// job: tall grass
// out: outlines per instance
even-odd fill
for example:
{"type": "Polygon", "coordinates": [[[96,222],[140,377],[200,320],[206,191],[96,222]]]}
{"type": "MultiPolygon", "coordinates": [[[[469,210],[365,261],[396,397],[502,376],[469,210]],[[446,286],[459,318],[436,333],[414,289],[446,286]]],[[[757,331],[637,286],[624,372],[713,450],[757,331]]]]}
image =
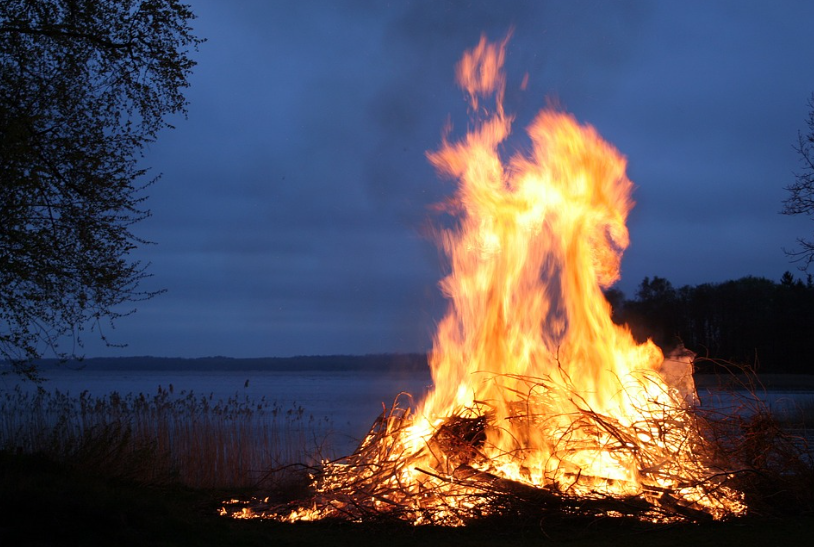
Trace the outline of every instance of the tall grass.
{"type": "Polygon", "coordinates": [[[328,418],[318,419],[297,405],[286,407],[265,399],[255,400],[235,395],[225,400],[187,392],[173,393],[160,387],[156,395],[110,393],[105,396],[93,396],[86,391],[75,397],[59,391],[28,392],[18,388],[0,393],[0,449],[17,453],[38,453],[88,471],[150,484],[176,482],[198,488],[242,488],[255,486],[265,478],[281,476],[268,471],[296,463],[314,463],[321,458],[329,457],[327,443],[332,424],[328,418]]]}

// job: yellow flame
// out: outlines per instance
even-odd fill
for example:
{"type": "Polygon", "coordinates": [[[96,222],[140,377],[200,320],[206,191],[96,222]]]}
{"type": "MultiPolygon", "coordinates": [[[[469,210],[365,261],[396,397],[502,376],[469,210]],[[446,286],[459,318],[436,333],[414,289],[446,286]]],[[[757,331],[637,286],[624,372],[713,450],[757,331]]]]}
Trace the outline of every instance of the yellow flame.
{"type": "Polygon", "coordinates": [[[487,444],[500,454],[523,449],[524,459],[540,460],[534,465],[557,466],[545,435],[514,431],[507,419],[516,413],[512,406],[527,400],[530,394],[525,378],[546,378],[558,384],[565,383],[584,400],[578,404],[564,401],[563,408],[551,409],[554,429],[568,427],[568,416],[582,406],[618,417],[633,412],[623,384],[636,371],[657,371],[663,357],[654,345],[637,346],[628,332],[610,321],[610,308],[600,289],[618,280],[621,251],[629,244],[625,221],[633,203],[630,197],[632,184],[625,175],[626,160],[591,127],[579,125],[571,115],[546,110],[540,113],[528,129],[533,147],[529,156],[516,155],[505,166],[497,149],[510,133],[511,119],[505,116],[500,101],[505,80],[500,72],[505,44],[487,44],[484,39],[459,65],[458,81],[474,97],[490,91],[498,96],[496,107],[461,143],[447,143],[428,157],[440,172],[460,181],[455,203],[460,206],[459,227],[443,234],[443,247],[451,260],[452,272],[441,284],[451,301],[450,310],[439,326],[431,359],[434,387],[419,413],[426,416],[448,416],[457,409],[471,407],[478,401],[488,406],[503,427],[491,429],[487,444]]]}
{"type": "Polygon", "coordinates": [[[564,495],[591,498],[640,496],[656,507],[667,504],[720,517],[745,511],[740,495],[719,483],[705,485],[711,474],[702,457],[704,443],[687,404],[694,395],[689,354],[667,360],[651,341],[638,345],[627,328],[612,323],[610,306],[601,291],[619,279],[621,255],[630,242],[625,222],[633,205],[625,158],[590,126],[578,123],[572,115],[548,109],[539,113],[527,130],[531,151],[503,160],[499,150],[509,136],[513,119],[503,111],[505,41],[494,45],[483,38],[457,65],[457,80],[469,96],[476,122],[460,142],[444,141],[440,149],[427,155],[439,173],[459,182],[448,209],[458,223],[440,234],[440,244],[452,267],[440,284],[451,304],[436,333],[430,363],[434,388],[414,411],[382,417],[348,463],[326,463],[316,486],[319,503],[292,511],[287,520],[313,519],[331,515],[354,515],[361,504],[369,511],[395,511],[417,523],[433,522],[456,526],[485,503],[483,484],[505,482],[511,489],[523,485],[564,495]],[[495,96],[494,107],[483,106],[489,96],[495,96]]]}
{"type": "MultiPolygon", "coordinates": [[[[506,42],[491,44],[483,37],[477,47],[466,53],[457,68],[457,78],[477,111],[484,96],[495,95],[494,108],[481,107],[474,128],[459,142],[444,141],[441,149],[427,155],[440,174],[459,181],[453,209],[458,226],[441,234],[441,245],[451,262],[451,273],[440,284],[450,300],[449,311],[439,325],[430,359],[434,388],[418,409],[410,446],[415,450],[432,436],[441,418],[473,411],[490,415],[477,466],[514,480],[572,490],[617,495],[639,495],[647,486],[676,487],[682,479],[670,484],[648,484],[642,473],[642,447],[666,448],[672,457],[698,460],[697,455],[679,450],[691,431],[662,432],[664,413],[678,411],[692,394],[690,357],[672,361],[669,374],[682,380],[669,385],[662,352],[651,341],[638,345],[627,328],[612,323],[610,306],[601,291],[619,279],[621,255],[629,243],[626,219],[633,205],[625,158],[590,126],[579,124],[572,115],[544,109],[527,129],[532,150],[503,161],[499,149],[511,132],[512,117],[505,115],[502,101],[506,78],[502,71],[506,42]],[[612,417],[607,432],[597,431],[596,416],[612,417]],[[637,431],[628,442],[619,443],[621,429],[637,431]]],[[[702,493],[684,493],[695,502],[704,503],[702,493]]],[[[701,465],[687,460],[682,466],[701,465]]]]}

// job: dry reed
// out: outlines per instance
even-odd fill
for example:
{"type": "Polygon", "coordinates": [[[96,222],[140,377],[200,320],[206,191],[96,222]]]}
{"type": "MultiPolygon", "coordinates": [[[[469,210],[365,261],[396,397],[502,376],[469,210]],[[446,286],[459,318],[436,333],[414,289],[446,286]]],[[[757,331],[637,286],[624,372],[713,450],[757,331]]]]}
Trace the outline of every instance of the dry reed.
{"type": "Polygon", "coordinates": [[[328,456],[327,444],[332,426],[328,418],[318,419],[299,406],[284,407],[275,401],[255,400],[235,395],[225,400],[183,392],[175,394],[160,387],[156,395],[110,393],[105,396],[93,396],[86,391],[76,397],[57,391],[26,392],[18,387],[0,394],[0,449],[17,453],[42,453],[55,460],[107,475],[151,484],[174,482],[197,488],[243,488],[257,486],[259,481],[280,476],[268,474],[268,470],[296,462],[306,462],[328,456]]]}

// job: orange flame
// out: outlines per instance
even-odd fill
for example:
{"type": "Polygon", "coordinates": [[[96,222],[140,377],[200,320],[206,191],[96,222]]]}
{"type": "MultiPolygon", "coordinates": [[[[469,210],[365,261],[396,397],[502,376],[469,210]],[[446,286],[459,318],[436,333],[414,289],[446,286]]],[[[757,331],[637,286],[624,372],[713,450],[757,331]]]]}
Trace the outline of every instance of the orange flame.
{"type": "Polygon", "coordinates": [[[446,141],[427,157],[441,174],[458,180],[458,190],[448,206],[458,224],[440,234],[440,244],[451,262],[451,273],[440,283],[451,304],[438,328],[430,358],[434,388],[413,412],[397,410],[376,424],[355,455],[342,462],[325,463],[312,506],[293,510],[287,520],[315,519],[339,514],[359,518],[371,511],[392,511],[417,523],[463,524],[461,512],[483,513],[484,491],[498,484],[584,499],[640,498],[651,508],[670,507],[667,515],[703,513],[717,518],[745,511],[741,495],[712,477],[723,475],[707,468],[704,444],[689,405],[694,395],[690,356],[667,359],[651,341],[638,345],[627,328],[612,323],[610,306],[601,291],[619,279],[621,254],[630,242],[625,222],[633,205],[625,158],[590,126],[580,124],[569,114],[544,109],[528,128],[531,151],[503,161],[499,149],[509,136],[513,119],[503,110],[505,41],[493,45],[484,38],[457,66],[457,81],[467,91],[476,120],[473,129],[459,142],[446,141]],[[494,108],[483,107],[484,99],[495,96],[494,108]]]}
{"type": "MultiPolygon", "coordinates": [[[[679,448],[692,433],[681,429],[666,433],[658,417],[683,408],[693,393],[690,357],[666,361],[654,343],[636,344],[628,329],[612,323],[610,306],[601,291],[619,279],[621,254],[630,242],[625,222],[633,205],[625,158],[592,128],[559,111],[543,110],[528,128],[532,152],[502,161],[499,149],[511,132],[512,118],[506,115],[501,103],[506,80],[502,71],[506,42],[491,45],[483,37],[477,47],[466,53],[457,68],[457,81],[468,93],[474,110],[487,94],[497,97],[494,106],[459,143],[444,142],[440,150],[427,155],[439,172],[460,182],[453,202],[459,225],[441,234],[441,244],[451,263],[451,272],[440,285],[452,303],[439,326],[430,360],[434,389],[418,408],[411,438],[414,451],[429,440],[446,417],[490,415],[481,450],[490,472],[528,484],[612,495],[640,495],[645,489],[677,485],[643,477],[641,453],[649,444],[686,460],[680,465],[696,465],[697,455],[679,448]],[[597,432],[596,416],[611,417],[617,431],[597,432]],[[621,429],[635,433],[625,446],[619,446],[621,429]]],[[[723,509],[699,492],[685,494],[713,512],[723,509]]],[[[436,469],[445,462],[434,461],[430,465],[436,469]]]]}
{"type": "MultiPolygon", "coordinates": [[[[626,160],[590,126],[581,126],[567,114],[547,110],[540,113],[527,130],[533,145],[530,157],[516,155],[504,166],[497,149],[510,133],[511,119],[505,116],[499,100],[505,83],[501,70],[505,44],[493,45],[482,39],[478,47],[466,55],[458,68],[458,81],[473,97],[495,91],[498,99],[494,113],[483,121],[460,143],[447,143],[428,157],[440,172],[461,181],[455,201],[461,208],[459,229],[443,233],[442,244],[452,263],[452,272],[441,284],[452,302],[449,313],[440,324],[431,358],[434,389],[418,414],[426,416],[448,416],[479,403],[493,410],[499,424],[513,415],[512,406],[529,398],[528,378],[546,379],[566,385],[583,400],[553,410],[567,428],[567,413],[583,407],[617,417],[638,415],[624,383],[637,373],[658,372],[663,355],[651,342],[639,347],[627,330],[611,322],[609,305],[600,290],[618,280],[621,252],[629,245],[625,221],[633,203],[630,197],[632,184],[625,175],[626,160]]],[[[522,437],[523,451],[550,467],[559,464],[546,447],[550,443],[536,431],[521,434],[504,427],[492,430],[489,442],[499,452],[516,453],[518,439],[522,437]]]]}

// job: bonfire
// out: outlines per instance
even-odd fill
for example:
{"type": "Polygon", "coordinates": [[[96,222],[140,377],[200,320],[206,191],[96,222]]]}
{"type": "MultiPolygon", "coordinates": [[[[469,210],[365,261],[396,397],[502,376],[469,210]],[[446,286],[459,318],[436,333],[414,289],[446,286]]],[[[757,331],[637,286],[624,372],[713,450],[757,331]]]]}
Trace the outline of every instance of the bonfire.
{"type": "Polygon", "coordinates": [[[527,512],[636,517],[656,521],[720,519],[745,512],[743,496],[731,486],[732,472],[716,459],[694,410],[691,353],[666,357],[653,342],[636,343],[628,328],[611,321],[611,308],[602,291],[619,279],[621,256],[629,242],[626,218],[633,205],[625,158],[590,126],[578,123],[570,114],[546,108],[528,126],[529,150],[504,159],[501,150],[510,134],[513,118],[504,111],[503,98],[506,81],[503,69],[506,40],[495,44],[484,39],[457,64],[456,79],[467,94],[473,120],[470,131],[460,141],[447,140],[427,157],[441,175],[458,181],[457,192],[443,207],[455,222],[438,233],[439,244],[450,261],[450,273],[440,284],[449,301],[448,311],[439,325],[429,359],[434,387],[421,402],[402,396],[378,419],[357,450],[350,456],[323,464],[314,475],[310,498],[284,506],[265,506],[259,501],[223,509],[233,516],[274,518],[287,521],[341,518],[356,521],[396,517],[417,524],[461,525],[483,517],[527,512]]]}

